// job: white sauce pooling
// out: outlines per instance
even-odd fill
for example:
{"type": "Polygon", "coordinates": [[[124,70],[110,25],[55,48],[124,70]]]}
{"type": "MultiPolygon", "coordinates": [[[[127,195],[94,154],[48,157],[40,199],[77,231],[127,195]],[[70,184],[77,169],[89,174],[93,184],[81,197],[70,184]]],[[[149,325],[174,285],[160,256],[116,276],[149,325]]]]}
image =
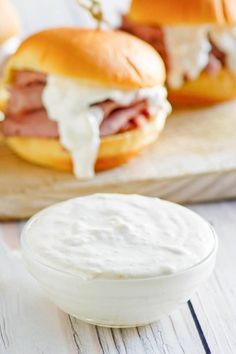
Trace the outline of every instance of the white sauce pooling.
{"type": "Polygon", "coordinates": [[[214,238],[210,226],[201,218],[189,210],[178,205],[155,198],[151,198],[135,195],[103,194],[97,194],[89,196],[73,199],[53,206],[38,214],[27,228],[27,236],[25,240],[34,257],[43,263],[57,269],[78,275],[85,279],[100,278],[118,279],[123,278],[143,278],[169,274],[184,270],[203,260],[214,248],[214,238]]]}
{"type": "Polygon", "coordinates": [[[165,43],[170,59],[170,69],[168,75],[168,83],[170,87],[177,89],[183,85],[185,74],[189,80],[193,80],[197,78],[201,72],[207,65],[209,61],[209,53],[211,49],[211,46],[208,38],[209,26],[165,26],[164,29],[165,43]]]}
{"type": "Polygon", "coordinates": [[[43,103],[47,111],[50,118],[58,122],[59,128],[60,140],[62,144],[71,154],[74,168],[74,172],[77,177],[84,178],[92,177],[94,174],[94,166],[100,142],[99,131],[99,127],[103,119],[103,111],[99,108],[90,106],[96,103],[111,99],[125,106],[131,104],[137,97],[141,99],[147,99],[148,101],[150,112],[155,115],[158,111],[163,110],[168,114],[170,111],[170,106],[166,99],[166,89],[162,86],[158,86],[151,88],[136,90],[121,90],[89,85],[78,80],[49,75],[43,94],[43,103]]]}
{"type": "Polygon", "coordinates": [[[226,55],[226,65],[231,72],[232,70],[232,73],[236,74],[236,27],[231,27],[227,26],[229,27],[216,27],[212,28],[210,32],[210,36],[215,45],[226,55]]]}

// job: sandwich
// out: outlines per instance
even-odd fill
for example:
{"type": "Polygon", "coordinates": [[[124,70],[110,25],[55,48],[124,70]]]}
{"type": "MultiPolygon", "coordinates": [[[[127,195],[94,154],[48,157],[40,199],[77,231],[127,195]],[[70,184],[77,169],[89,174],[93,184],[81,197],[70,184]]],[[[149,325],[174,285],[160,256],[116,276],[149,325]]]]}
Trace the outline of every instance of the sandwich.
{"type": "Polygon", "coordinates": [[[14,52],[19,43],[20,23],[18,16],[15,9],[12,5],[8,0],[0,0],[0,74],[1,72],[1,68],[6,58],[14,52]]]}
{"type": "Polygon", "coordinates": [[[143,39],[154,47],[164,60],[167,71],[167,83],[169,94],[169,99],[173,105],[201,105],[212,104],[235,98],[236,94],[236,3],[232,0],[133,0],[128,15],[123,18],[121,29],[143,39]]]}
{"type": "Polygon", "coordinates": [[[7,144],[16,154],[33,163],[65,171],[73,171],[78,178],[88,178],[93,176],[95,171],[105,170],[119,165],[127,161],[156,140],[164,126],[166,118],[171,108],[166,98],[165,79],[165,69],[162,59],[150,45],[135,37],[120,31],[103,31],[91,29],[67,28],[57,28],[43,31],[35,34],[23,41],[16,52],[8,61],[4,75],[4,87],[8,94],[4,106],[5,119],[2,123],[2,130],[7,144]]]}

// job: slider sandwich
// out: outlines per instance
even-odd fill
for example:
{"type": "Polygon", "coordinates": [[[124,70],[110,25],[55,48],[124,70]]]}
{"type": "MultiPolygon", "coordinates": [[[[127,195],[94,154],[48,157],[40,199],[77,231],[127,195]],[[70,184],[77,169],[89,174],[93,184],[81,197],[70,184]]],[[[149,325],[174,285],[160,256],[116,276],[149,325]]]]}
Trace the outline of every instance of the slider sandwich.
{"type": "Polygon", "coordinates": [[[235,98],[236,94],[236,2],[232,0],[133,0],[128,15],[123,18],[122,29],[146,41],[154,47],[164,60],[167,71],[167,82],[170,102],[176,105],[200,105],[211,104],[235,98]]]}
{"type": "Polygon", "coordinates": [[[0,0],[0,74],[1,72],[1,68],[3,64],[7,57],[13,53],[16,49],[19,43],[20,24],[19,19],[14,7],[12,5],[8,0],[0,0]]]}
{"type": "Polygon", "coordinates": [[[4,107],[5,119],[2,124],[2,129],[6,142],[15,153],[30,162],[64,171],[73,171],[78,178],[87,178],[93,176],[95,171],[105,170],[119,165],[127,161],[147,146],[155,141],[164,126],[166,118],[171,108],[166,98],[165,79],[165,69],[161,58],[151,46],[137,38],[123,32],[105,31],[74,28],[58,28],[46,30],[33,35],[22,43],[15,54],[10,58],[5,70],[4,81],[5,88],[9,94],[4,107]]]}

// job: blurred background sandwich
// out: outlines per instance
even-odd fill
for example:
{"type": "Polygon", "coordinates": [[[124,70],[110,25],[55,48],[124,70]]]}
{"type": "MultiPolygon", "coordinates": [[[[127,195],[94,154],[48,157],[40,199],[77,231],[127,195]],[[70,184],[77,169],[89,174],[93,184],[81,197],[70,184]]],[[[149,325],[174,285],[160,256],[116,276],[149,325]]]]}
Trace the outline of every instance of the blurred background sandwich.
{"type": "Polygon", "coordinates": [[[235,98],[236,92],[236,2],[232,0],[133,0],[128,14],[124,16],[121,28],[125,31],[133,34],[151,44],[161,56],[165,63],[167,71],[167,80],[170,102],[176,105],[200,105],[211,104],[235,98]]]}
{"type": "Polygon", "coordinates": [[[7,57],[15,51],[19,43],[19,36],[21,29],[19,18],[13,5],[7,0],[0,0],[0,74],[2,69],[3,64],[7,57]]]}

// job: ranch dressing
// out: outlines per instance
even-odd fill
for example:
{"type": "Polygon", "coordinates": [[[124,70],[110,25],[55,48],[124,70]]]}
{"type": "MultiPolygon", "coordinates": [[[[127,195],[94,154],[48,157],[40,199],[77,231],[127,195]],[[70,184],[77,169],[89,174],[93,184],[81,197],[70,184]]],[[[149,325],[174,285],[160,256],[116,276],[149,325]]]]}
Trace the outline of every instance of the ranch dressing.
{"type": "Polygon", "coordinates": [[[100,143],[99,127],[103,119],[103,110],[95,106],[90,106],[109,99],[115,101],[125,106],[131,104],[136,98],[147,99],[151,114],[156,115],[159,111],[164,110],[166,116],[170,111],[170,106],[166,99],[166,90],[163,86],[159,86],[137,90],[119,90],[114,88],[110,88],[97,86],[92,86],[84,82],[63,77],[49,75],[47,79],[47,83],[43,92],[42,100],[50,119],[57,121],[59,127],[60,141],[63,146],[70,152],[72,158],[74,171],[75,175],[80,178],[88,178],[94,176],[94,167],[100,143]]]}
{"type": "Polygon", "coordinates": [[[185,76],[190,80],[196,79],[204,68],[206,67],[209,61],[209,54],[211,47],[208,37],[209,26],[196,26],[165,26],[164,28],[165,43],[170,60],[170,68],[168,74],[168,83],[170,87],[177,89],[183,85],[185,76]]]}
{"type": "Polygon", "coordinates": [[[97,194],[70,200],[51,207],[36,215],[33,222],[27,228],[27,247],[34,259],[50,267],[77,275],[84,279],[100,278],[105,279],[130,279],[147,278],[175,273],[187,269],[201,261],[210,254],[214,246],[214,238],[210,226],[198,215],[181,206],[155,198],[150,198],[137,195],[105,194],[97,194]]]}

